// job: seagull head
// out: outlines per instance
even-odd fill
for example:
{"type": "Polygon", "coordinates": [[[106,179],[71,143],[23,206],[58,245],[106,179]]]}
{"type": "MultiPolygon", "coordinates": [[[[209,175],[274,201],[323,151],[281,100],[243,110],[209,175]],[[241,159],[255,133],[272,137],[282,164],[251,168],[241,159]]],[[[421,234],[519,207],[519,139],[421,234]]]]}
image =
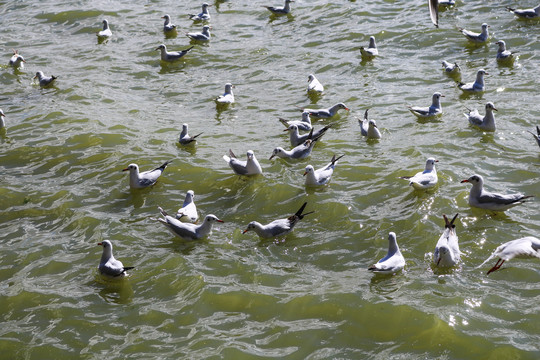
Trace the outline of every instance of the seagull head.
{"type": "Polygon", "coordinates": [[[315,78],[313,74],[309,74],[308,77],[308,82],[310,82],[314,80],[315,78]]]}
{"type": "Polygon", "coordinates": [[[303,175],[304,176],[305,176],[309,173],[313,173],[314,171],[314,169],[312,165],[307,165],[305,169],[305,171],[303,175]]]}
{"type": "Polygon", "coordinates": [[[473,175],[467,179],[461,181],[461,183],[470,183],[474,186],[478,184],[483,185],[483,180],[482,176],[476,174],[474,175],[473,175]]]}
{"type": "Polygon", "coordinates": [[[208,223],[217,222],[223,223],[225,221],[221,220],[214,215],[212,214],[210,214],[206,216],[204,221],[208,223]]]}
{"type": "Polygon", "coordinates": [[[138,171],[139,169],[137,164],[131,163],[133,164],[129,164],[127,168],[126,168],[121,171],[129,171],[136,170],[138,171]]]}
{"type": "Polygon", "coordinates": [[[164,44],[160,44],[155,50],[167,51],[166,50],[166,46],[164,44]]]}
{"type": "Polygon", "coordinates": [[[492,102],[487,102],[489,103],[486,103],[485,107],[487,112],[489,110],[487,109],[492,110],[498,111],[495,107],[493,103],[492,102]]]}
{"type": "Polygon", "coordinates": [[[253,221],[249,223],[247,227],[242,233],[244,234],[249,231],[254,230],[256,226],[254,221],[253,221]]]}
{"type": "Polygon", "coordinates": [[[247,159],[250,160],[254,159],[255,156],[253,151],[252,150],[248,150],[247,153],[247,159]]]}
{"type": "Polygon", "coordinates": [[[277,155],[283,152],[283,149],[279,147],[278,147],[274,149],[272,154],[269,159],[270,160],[277,155]]]}
{"type": "Polygon", "coordinates": [[[435,168],[435,163],[439,161],[433,158],[428,158],[426,162],[426,167],[425,165],[426,170],[433,170],[434,166],[435,168]]]}
{"type": "Polygon", "coordinates": [[[37,73],[36,71],[36,74],[33,79],[37,79],[36,78],[40,79],[44,77],[44,73],[42,71],[38,71],[37,73]]]}

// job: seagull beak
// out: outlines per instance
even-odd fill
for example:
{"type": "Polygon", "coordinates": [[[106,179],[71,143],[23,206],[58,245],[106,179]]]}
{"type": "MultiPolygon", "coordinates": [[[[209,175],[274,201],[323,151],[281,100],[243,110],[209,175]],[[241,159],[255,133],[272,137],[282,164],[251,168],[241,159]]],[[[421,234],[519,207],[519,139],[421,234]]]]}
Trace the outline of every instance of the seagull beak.
{"type": "Polygon", "coordinates": [[[126,169],[122,169],[122,171],[128,171],[130,169],[128,168],[124,168],[126,169]]]}
{"type": "Polygon", "coordinates": [[[463,180],[459,183],[466,183],[470,181],[467,179],[463,180]]]}
{"type": "Polygon", "coordinates": [[[104,243],[101,242],[97,243],[97,245],[102,246],[103,244],[104,243]]]}
{"type": "Polygon", "coordinates": [[[435,162],[439,162],[439,160],[435,160],[435,162]]]}
{"type": "Polygon", "coordinates": [[[440,256],[437,262],[437,265],[438,267],[441,260],[440,256]]]}
{"type": "Polygon", "coordinates": [[[248,229],[246,229],[241,233],[244,234],[249,231],[248,230],[248,229]]]}
{"type": "Polygon", "coordinates": [[[345,110],[349,111],[350,109],[346,107],[345,106],[345,110]]]}
{"type": "Polygon", "coordinates": [[[285,133],[285,131],[289,131],[288,127],[287,129],[283,130],[285,133]]]}
{"type": "Polygon", "coordinates": [[[220,223],[224,223],[224,221],[219,219],[215,220],[220,223]]]}
{"type": "Polygon", "coordinates": [[[304,172],[303,176],[306,176],[307,175],[307,171],[305,172],[304,172]]]}
{"type": "Polygon", "coordinates": [[[272,154],[269,159],[270,160],[276,155],[274,154],[272,154]]]}
{"type": "Polygon", "coordinates": [[[493,109],[493,110],[498,111],[498,109],[494,108],[493,109]]]}
{"type": "Polygon", "coordinates": [[[485,75],[491,75],[489,73],[485,72],[485,75]]]}

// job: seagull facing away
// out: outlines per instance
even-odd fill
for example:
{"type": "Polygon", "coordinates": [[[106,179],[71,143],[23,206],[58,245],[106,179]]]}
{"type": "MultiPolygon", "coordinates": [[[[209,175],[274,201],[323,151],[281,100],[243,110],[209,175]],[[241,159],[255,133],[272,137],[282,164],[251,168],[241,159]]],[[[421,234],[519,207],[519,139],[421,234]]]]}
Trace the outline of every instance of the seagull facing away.
{"type": "Polygon", "coordinates": [[[422,190],[430,188],[435,186],[438,182],[438,178],[437,173],[435,167],[435,163],[439,161],[432,158],[428,158],[426,162],[425,169],[424,171],[416,173],[414,176],[404,176],[399,178],[409,180],[409,185],[418,190],[422,190]]]}
{"type": "Polygon", "coordinates": [[[304,172],[305,180],[305,186],[322,186],[328,184],[331,178],[336,164],[339,159],[340,159],[345,155],[342,155],[337,158],[333,155],[331,162],[322,168],[315,170],[312,165],[307,165],[304,172]]]}
{"type": "Polygon", "coordinates": [[[458,82],[458,88],[465,92],[481,92],[485,91],[485,87],[484,78],[485,75],[490,75],[483,69],[479,69],[481,70],[478,70],[475,82],[467,83],[458,82]]]}
{"type": "Polygon", "coordinates": [[[409,111],[417,117],[420,118],[429,118],[442,115],[442,107],[440,102],[440,98],[445,96],[438,92],[435,92],[432,97],[432,105],[428,107],[408,106],[409,111]]]}
{"type": "Polygon", "coordinates": [[[325,126],[321,128],[316,131],[312,128],[310,132],[305,134],[299,134],[298,126],[292,123],[288,128],[283,131],[289,131],[290,137],[289,135],[291,145],[294,147],[298,146],[304,143],[306,140],[315,138],[320,139],[332,125],[332,124],[325,126]]]}
{"type": "Polygon", "coordinates": [[[42,71],[38,71],[34,77],[33,79],[36,79],[37,77],[40,87],[44,88],[49,86],[52,85],[57,78],[57,77],[53,75],[49,77],[50,76],[45,76],[43,72],[42,71]]]}
{"type": "Polygon", "coordinates": [[[165,33],[169,33],[177,31],[176,30],[176,25],[173,24],[172,25],[170,16],[167,14],[166,14],[160,18],[165,19],[164,22],[163,30],[165,33]]]}
{"type": "Polygon", "coordinates": [[[315,144],[318,139],[316,138],[314,139],[310,139],[306,140],[303,144],[299,145],[288,151],[280,147],[276,147],[273,152],[269,159],[270,160],[277,155],[279,158],[294,160],[298,160],[306,158],[310,155],[315,144]]]}
{"type": "Polygon", "coordinates": [[[536,126],[537,134],[532,133],[534,132],[529,131],[527,132],[531,133],[537,142],[540,147],[540,127],[538,126],[536,126]]]}
{"type": "Polygon", "coordinates": [[[516,52],[513,52],[506,49],[506,44],[504,40],[500,40],[494,43],[499,46],[498,47],[496,58],[498,62],[510,62],[514,60],[515,60],[515,56],[516,52]]]}
{"type": "Polygon", "coordinates": [[[207,215],[201,224],[197,225],[190,223],[184,223],[169,215],[160,207],[158,208],[163,218],[154,219],[165,225],[171,233],[181,238],[181,239],[190,241],[204,238],[208,236],[212,230],[214,222],[218,222],[222,223],[224,221],[211,214],[207,215]]]}
{"type": "Polygon", "coordinates": [[[477,109],[472,110],[467,108],[469,110],[469,114],[464,114],[468,120],[470,124],[479,128],[486,131],[496,131],[496,126],[495,119],[493,111],[498,111],[492,102],[488,102],[485,106],[486,114],[482,117],[479,113],[477,109]]]}
{"type": "Polygon", "coordinates": [[[18,53],[18,50],[11,50],[13,51],[13,55],[10,59],[9,61],[9,65],[15,68],[20,68],[20,69],[24,68],[24,63],[26,63],[25,58],[24,60],[23,56],[18,53]]]}
{"type": "Polygon", "coordinates": [[[324,87],[323,86],[319,81],[313,74],[309,74],[308,77],[308,82],[307,91],[310,92],[317,92],[321,93],[324,91],[324,87]]]}
{"type": "Polygon", "coordinates": [[[362,59],[365,60],[370,60],[378,56],[378,50],[376,45],[375,38],[376,37],[372,36],[371,35],[369,43],[368,48],[360,47],[360,51],[362,59]]]}
{"type": "Polygon", "coordinates": [[[196,135],[192,136],[191,137],[188,133],[188,125],[189,124],[185,123],[182,126],[182,130],[180,135],[179,138],[179,143],[183,145],[187,145],[196,143],[196,138],[202,134],[202,132],[196,135]]]}
{"type": "Polygon", "coordinates": [[[262,174],[262,169],[252,150],[247,150],[247,161],[243,161],[238,159],[234,153],[229,149],[229,156],[223,154],[223,159],[226,161],[236,174],[241,175],[245,175],[249,176],[253,175],[262,174]]]}
{"type": "Polygon", "coordinates": [[[264,238],[272,238],[280,236],[285,235],[292,231],[296,224],[301,220],[307,215],[313,213],[314,211],[303,213],[304,210],[308,202],[305,202],[297,212],[287,218],[275,220],[268,224],[263,225],[256,221],[250,222],[247,227],[243,232],[243,234],[249,231],[254,231],[259,237],[264,238]]]}
{"type": "Polygon", "coordinates": [[[206,21],[210,20],[210,15],[208,9],[211,5],[210,5],[207,3],[203,3],[202,6],[202,12],[198,14],[190,14],[189,17],[191,20],[198,21],[206,21]]]}
{"type": "Polygon", "coordinates": [[[0,129],[4,128],[5,126],[5,114],[1,108],[0,110],[0,129]]]}
{"type": "Polygon", "coordinates": [[[442,67],[444,68],[445,72],[451,74],[456,73],[460,73],[461,71],[461,69],[457,63],[458,62],[453,63],[453,64],[447,61],[443,60],[442,63],[442,67]]]}
{"type": "Polygon", "coordinates": [[[321,118],[326,119],[335,116],[340,109],[344,109],[348,111],[351,110],[343,103],[338,103],[327,109],[302,109],[302,112],[308,112],[310,116],[312,116],[316,118],[321,118]]]}
{"type": "Polygon", "coordinates": [[[362,121],[359,117],[358,122],[360,126],[361,130],[361,135],[363,136],[367,136],[365,137],[375,139],[379,139],[381,138],[381,134],[379,130],[376,125],[376,122],[373,120],[368,120],[368,113],[369,109],[366,109],[365,113],[364,114],[364,118],[362,121]]]}
{"type": "Polygon", "coordinates": [[[302,114],[302,120],[298,121],[299,120],[294,120],[290,121],[279,117],[279,121],[288,128],[288,127],[292,125],[296,125],[298,128],[298,130],[305,131],[310,131],[312,130],[312,126],[311,122],[310,113],[306,111],[305,110],[302,114]]]}
{"type": "Polygon", "coordinates": [[[403,269],[405,264],[405,260],[399,249],[396,238],[396,234],[394,232],[390,232],[388,237],[389,243],[388,251],[386,256],[381,259],[375,264],[369,267],[368,270],[378,273],[384,273],[388,274],[395,273],[403,269]]]}
{"type": "Polygon", "coordinates": [[[143,188],[154,185],[159,177],[160,177],[167,166],[171,161],[167,161],[160,166],[152,170],[139,173],[139,168],[137,164],[132,163],[126,168],[121,171],[130,171],[130,188],[134,189],[139,188],[143,188]]]}
{"type": "Polygon", "coordinates": [[[502,266],[504,262],[516,258],[540,258],[540,239],[530,236],[525,237],[510,241],[503,244],[496,248],[492,255],[479,266],[482,266],[495,257],[499,258],[496,263],[487,273],[488,274],[497,270],[502,266]]]}
{"type": "Polygon", "coordinates": [[[489,36],[489,32],[488,28],[490,27],[487,23],[483,23],[481,27],[481,33],[478,33],[467,30],[462,28],[458,28],[461,33],[471,42],[481,44],[479,43],[484,43],[488,40],[489,36]]]}
{"type": "Polygon", "coordinates": [[[231,83],[227,83],[226,85],[225,83],[225,91],[223,95],[218,96],[215,100],[217,102],[223,104],[230,104],[235,102],[234,95],[232,91],[233,86],[234,87],[231,83]]]}
{"type": "Polygon", "coordinates": [[[112,243],[108,240],[104,240],[96,245],[103,246],[103,251],[98,269],[101,274],[107,276],[107,277],[118,278],[124,277],[128,275],[126,271],[129,270],[134,269],[134,267],[124,267],[121,261],[114,258],[113,253],[113,248],[112,243]]]}
{"type": "Polygon", "coordinates": [[[471,188],[468,201],[470,206],[495,211],[504,211],[510,208],[525,202],[526,199],[533,197],[533,195],[524,195],[520,193],[508,194],[491,193],[483,189],[484,181],[482,176],[476,174],[460,182],[463,183],[467,182],[472,184],[472,188],[471,188]]]}
{"type": "Polygon", "coordinates": [[[176,215],[176,219],[193,223],[197,222],[199,217],[198,215],[196,206],[194,202],[194,190],[188,190],[184,201],[182,207],[178,210],[176,215]]]}
{"type": "Polygon", "coordinates": [[[186,36],[193,40],[200,41],[209,41],[211,36],[210,32],[211,26],[209,25],[204,25],[202,29],[202,32],[190,32],[186,33],[186,36]]]}
{"type": "Polygon", "coordinates": [[[456,265],[460,260],[461,253],[459,249],[458,238],[455,229],[454,223],[458,215],[457,213],[450,222],[446,216],[447,215],[443,215],[445,222],[445,228],[443,233],[437,242],[433,256],[433,261],[437,267],[451,267],[456,265]]]}
{"type": "Polygon", "coordinates": [[[97,37],[103,40],[111,37],[112,35],[112,33],[109,27],[109,25],[108,20],[105,19],[102,21],[103,25],[103,29],[97,33],[97,37]]]}
{"type": "Polygon", "coordinates": [[[511,12],[515,15],[520,18],[528,19],[532,18],[536,18],[540,16],[540,5],[536,6],[538,7],[527,9],[517,9],[509,7],[506,7],[507,10],[511,12]]]}
{"type": "Polygon", "coordinates": [[[272,14],[279,15],[285,15],[290,13],[290,3],[295,1],[293,0],[285,0],[284,6],[282,7],[266,6],[262,6],[268,9],[272,14]]]}
{"type": "Polygon", "coordinates": [[[161,44],[154,50],[160,50],[161,52],[161,60],[164,61],[169,61],[169,62],[173,61],[178,60],[187,54],[194,46],[192,46],[184,50],[178,51],[174,51],[168,52],[166,46],[167,45],[161,44]]]}

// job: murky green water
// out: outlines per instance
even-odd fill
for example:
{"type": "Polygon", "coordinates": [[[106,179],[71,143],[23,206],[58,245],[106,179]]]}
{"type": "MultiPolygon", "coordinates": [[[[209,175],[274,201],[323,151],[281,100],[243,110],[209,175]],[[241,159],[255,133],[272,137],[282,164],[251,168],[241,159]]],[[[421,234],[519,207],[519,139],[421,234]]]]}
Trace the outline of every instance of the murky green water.
{"type": "Polygon", "coordinates": [[[200,10],[200,2],[145,1],[1,1],[3,64],[8,64],[11,48],[18,49],[28,62],[20,73],[2,65],[0,106],[6,114],[7,129],[0,134],[0,310],[0,350],[6,359],[183,358],[283,358],[294,359],[361,358],[534,359],[540,355],[540,263],[533,260],[512,260],[501,271],[485,276],[490,264],[477,268],[501,242],[540,233],[540,204],[538,199],[496,215],[467,206],[468,185],[458,182],[476,172],[484,176],[490,190],[539,195],[540,150],[528,132],[540,125],[539,66],[540,48],[538,22],[522,22],[503,10],[505,6],[533,7],[536,2],[458,1],[458,6],[441,14],[440,30],[431,26],[426,1],[344,1],[296,0],[291,17],[273,18],[260,5],[278,5],[280,1],[216,1],[211,9],[212,39],[208,45],[198,45],[179,63],[161,65],[156,47],[163,42],[172,50],[186,49],[190,42],[182,33],[201,30],[185,16],[200,10]],[[341,112],[310,158],[296,163],[267,159],[275,146],[289,147],[278,118],[299,119],[298,107],[324,107],[344,101],[352,111],[341,112]],[[201,215],[212,213],[224,220],[205,241],[185,243],[150,218],[157,216],[157,205],[175,213],[189,188],[194,190],[201,215]],[[442,231],[442,214],[456,214],[463,263],[451,271],[433,273],[430,256],[442,231]],[[276,242],[259,240],[254,233],[241,234],[251,220],[265,222],[294,213],[305,200],[315,213],[306,217],[289,236],[276,242]],[[442,59],[460,62],[464,81],[471,81],[479,67],[489,71],[485,95],[464,97],[439,67],[442,59]],[[102,239],[112,240],[117,258],[136,268],[124,282],[103,282],[97,275],[102,239]],[[388,231],[396,232],[407,266],[397,276],[375,277],[365,269],[386,253],[388,231]],[[252,179],[237,178],[221,157],[230,149],[240,155],[253,148],[262,165],[265,176],[252,179]],[[173,160],[154,188],[130,192],[124,167],[135,161],[145,170],[173,160]],[[419,172],[430,155],[438,159],[439,187],[429,193],[415,192],[397,177],[419,172]],[[305,165],[323,166],[335,154],[343,154],[330,185],[320,190],[305,190],[302,175],[305,165]],[[498,131],[490,134],[470,128],[463,114],[466,107],[483,109],[486,100],[496,103],[498,131]],[[428,105],[435,90],[445,94],[440,122],[418,122],[405,105],[428,105]],[[488,46],[470,47],[455,26],[477,30],[486,21],[494,35],[488,46]],[[380,141],[365,141],[356,121],[369,106],[384,136],[380,141]],[[519,61],[512,67],[497,66],[495,40],[504,39],[510,49],[520,51],[519,61]],[[235,84],[236,105],[219,110],[213,101],[228,81],[235,84]],[[187,150],[176,143],[183,122],[189,123],[192,133],[204,132],[195,147],[187,150]],[[361,63],[358,48],[375,35],[381,56],[372,62],[361,63]],[[307,74],[314,72],[327,89],[320,98],[305,95],[307,74]],[[42,90],[31,81],[37,70],[59,76],[56,87],[42,90]],[[108,18],[114,35],[108,43],[97,45],[95,34],[103,18],[108,18]],[[161,30],[163,14],[168,13],[180,30],[177,38],[165,38],[161,30]]]}

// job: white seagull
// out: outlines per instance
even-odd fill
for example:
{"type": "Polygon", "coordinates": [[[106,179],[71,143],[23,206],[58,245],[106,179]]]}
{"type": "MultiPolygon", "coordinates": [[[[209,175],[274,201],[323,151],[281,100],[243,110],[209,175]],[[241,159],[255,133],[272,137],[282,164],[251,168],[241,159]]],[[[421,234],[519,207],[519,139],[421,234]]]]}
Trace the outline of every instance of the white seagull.
{"type": "Polygon", "coordinates": [[[210,32],[211,26],[209,25],[204,25],[201,32],[190,32],[186,33],[186,36],[193,40],[202,41],[209,41],[211,36],[210,32]]]}
{"type": "Polygon", "coordinates": [[[396,234],[394,232],[390,232],[388,237],[389,243],[388,251],[386,256],[381,259],[375,264],[368,268],[368,270],[379,273],[395,273],[403,269],[405,264],[405,260],[399,249],[396,238],[396,234]]]}
{"type": "Polygon", "coordinates": [[[232,91],[233,86],[234,87],[231,83],[227,83],[226,85],[225,83],[225,91],[223,95],[218,96],[215,100],[217,102],[223,104],[230,104],[235,102],[234,95],[232,91]]]}
{"type": "Polygon", "coordinates": [[[196,206],[194,202],[194,190],[188,190],[185,199],[181,208],[177,211],[176,218],[182,221],[187,221],[193,223],[197,222],[199,217],[198,215],[196,206]]]}
{"type": "Polygon", "coordinates": [[[319,169],[315,170],[312,165],[307,165],[304,172],[305,180],[305,186],[320,186],[328,184],[331,178],[336,164],[338,160],[342,158],[344,155],[337,157],[334,154],[331,162],[325,166],[319,169]]]}
{"type": "Polygon", "coordinates": [[[484,43],[488,40],[489,36],[489,32],[488,28],[490,27],[488,24],[484,23],[481,27],[481,33],[478,33],[474,32],[461,28],[458,27],[459,31],[469,40],[472,42],[477,43],[484,43]]]}
{"type": "Polygon", "coordinates": [[[321,93],[324,91],[324,87],[323,86],[319,81],[313,74],[309,74],[308,77],[308,82],[307,91],[310,92],[317,92],[321,93]]]}
{"type": "Polygon", "coordinates": [[[332,124],[325,126],[321,128],[316,131],[312,128],[309,133],[303,134],[299,134],[298,126],[292,123],[288,128],[283,131],[289,131],[289,137],[291,145],[294,147],[298,146],[302,144],[307,140],[316,138],[317,139],[321,138],[332,125],[332,124]]]}
{"type": "Polygon", "coordinates": [[[218,222],[222,223],[224,221],[211,214],[207,215],[201,224],[197,225],[190,223],[184,223],[169,215],[160,207],[158,208],[163,218],[154,219],[165,225],[171,233],[185,240],[191,241],[192,240],[196,240],[207,237],[212,230],[214,222],[218,222]]]}
{"type": "Polygon", "coordinates": [[[446,216],[447,215],[443,215],[445,222],[445,228],[436,245],[433,257],[433,261],[437,267],[451,267],[457,264],[460,260],[461,253],[459,247],[457,234],[456,234],[454,222],[458,215],[457,213],[450,222],[446,216]]]}
{"type": "Polygon", "coordinates": [[[172,24],[171,21],[170,16],[167,14],[166,14],[160,18],[165,19],[164,22],[163,30],[165,33],[169,33],[177,31],[176,30],[176,25],[172,24]]]}
{"type": "Polygon", "coordinates": [[[484,181],[482,176],[476,174],[460,182],[463,183],[467,182],[472,184],[472,188],[471,188],[468,201],[470,206],[496,211],[504,211],[510,208],[525,202],[525,200],[534,196],[532,195],[524,195],[520,193],[508,194],[491,193],[483,189],[484,181]]]}
{"type": "Polygon", "coordinates": [[[43,72],[42,71],[38,71],[34,77],[33,79],[38,79],[40,87],[44,88],[49,86],[52,85],[57,78],[57,77],[53,75],[49,77],[50,76],[45,76],[43,72]]]}
{"type": "Polygon", "coordinates": [[[127,270],[133,269],[135,267],[124,267],[121,261],[114,258],[113,253],[113,248],[112,243],[108,240],[104,240],[96,245],[103,246],[103,251],[98,269],[100,274],[104,275],[108,277],[118,278],[127,276],[127,270]]]}
{"type": "Polygon", "coordinates": [[[517,9],[509,7],[506,7],[507,10],[513,13],[518,17],[527,19],[539,17],[540,15],[540,5],[536,6],[538,7],[527,9],[517,9]]]}
{"type": "Polygon", "coordinates": [[[266,6],[262,6],[268,9],[272,14],[279,15],[285,15],[290,13],[290,2],[294,2],[294,0],[285,0],[284,6],[282,7],[266,6]]]}
{"type": "Polygon", "coordinates": [[[182,130],[180,135],[179,138],[179,143],[183,145],[187,145],[196,143],[196,138],[202,134],[202,132],[196,135],[192,136],[191,137],[188,133],[188,125],[189,124],[185,123],[182,126],[182,130]]]}
{"type": "Polygon", "coordinates": [[[167,45],[161,44],[154,50],[160,50],[161,52],[161,60],[164,61],[169,61],[169,62],[173,61],[178,60],[187,54],[194,46],[192,46],[186,49],[179,51],[174,51],[168,52],[166,46],[167,45]]]}
{"type": "Polygon", "coordinates": [[[278,120],[288,128],[292,125],[296,125],[298,128],[298,130],[305,131],[311,131],[312,127],[311,120],[309,112],[305,111],[302,114],[302,120],[291,120],[291,121],[281,118],[278,120]]]}
{"type": "Polygon", "coordinates": [[[191,14],[190,13],[189,18],[195,21],[206,21],[210,20],[210,15],[208,9],[211,5],[210,5],[207,3],[203,3],[202,6],[202,12],[198,14],[191,14]]]}
{"type": "Polygon", "coordinates": [[[412,114],[419,118],[429,118],[442,115],[442,107],[440,102],[440,98],[445,96],[438,92],[435,92],[432,97],[432,102],[431,106],[427,107],[409,106],[407,107],[412,114]]]}
{"type": "Polygon", "coordinates": [[[13,51],[13,55],[10,59],[9,61],[9,65],[15,68],[20,68],[20,69],[24,68],[24,63],[26,63],[25,58],[24,60],[23,56],[18,53],[18,50],[11,50],[13,51]]]}
{"type": "Polygon", "coordinates": [[[442,63],[442,67],[444,68],[445,72],[451,74],[460,73],[461,69],[457,63],[458,62],[453,63],[453,64],[447,61],[443,60],[442,63]]]}
{"type": "Polygon", "coordinates": [[[5,114],[1,108],[0,110],[0,129],[4,128],[5,126],[5,114]]]}
{"type": "Polygon", "coordinates": [[[492,255],[479,266],[482,266],[495,257],[499,258],[496,263],[487,273],[488,274],[499,269],[503,264],[506,261],[516,258],[540,258],[540,239],[530,236],[525,237],[510,241],[503,244],[496,248],[492,255]]]}
{"type": "Polygon", "coordinates": [[[479,128],[486,131],[496,131],[496,126],[495,119],[493,111],[498,111],[492,102],[488,102],[485,106],[486,113],[485,116],[481,116],[476,108],[472,110],[467,108],[469,110],[469,114],[464,114],[468,120],[470,124],[479,128]]]}
{"type": "Polygon", "coordinates": [[[306,158],[310,155],[315,144],[318,139],[307,139],[303,144],[299,145],[288,151],[280,147],[276,147],[273,152],[269,159],[270,160],[277,155],[279,157],[285,159],[290,159],[297,160],[306,158]]]}
{"type": "Polygon", "coordinates": [[[375,39],[372,35],[370,38],[369,45],[367,48],[361,47],[360,48],[362,59],[366,60],[370,60],[377,56],[378,56],[378,50],[376,44],[375,39]]]}
{"type": "Polygon", "coordinates": [[[303,113],[304,112],[308,112],[310,116],[312,116],[316,118],[323,118],[325,119],[330,118],[336,115],[339,109],[344,109],[348,111],[349,111],[349,108],[343,103],[338,103],[329,108],[323,109],[301,109],[303,113]]]}
{"type": "Polygon", "coordinates": [[[484,78],[485,75],[489,75],[484,69],[480,69],[477,73],[475,82],[467,83],[458,82],[458,85],[457,85],[459,89],[465,92],[481,92],[485,91],[485,87],[484,78]]]}
{"type": "Polygon", "coordinates": [[[109,25],[108,20],[105,19],[102,21],[103,25],[103,29],[97,33],[97,37],[102,40],[109,38],[112,36],[112,33],[109,27],[109,25]]]}
{"type": "Polygon", "coordinates": [[[152,170],[139,173],[139,168],[137,164],[132,163],[126,168],[121,171],[130,171],[130,186],[132,189],[139,188],[144,188],[155,184],[158,178],[160,177],[167,166],[171,161],[167,161],[160,166],[152,170]]]}
{"type": "Polygon", "coordinates": [[[264,225],[256,221],[250,222],[247,227],[243,232],[243,234],[249,231],[255,231],[259,237],[264,238],[272,238],[280,236],[285,235],[292,231],[296,224],[301,220],[307,215],[313,213],[313,211],[306,213],[302,213],[308,203],[306,201],[301,207],[295,214],[288,217],[289,218],[275,220],[268,224],[264,225]]]}
{"type": "Polygon", "coordinates": [[[403,179],[408,180],[410,185],[415,189],[420,190],[427,189],[433,187],[437,184],[438,180],[437,172],[435,167],[435,163],[439,161],[432,158],[428,158],[426,162],[425,169],[424,171],[416,173],[414,176],[403,176],[399,178],[403,179]]]}
{"type": "Polygon", "coordinates": [[[379,130],[376,125],[376,122],[373,120],[368,120],[368,113],[369,109],[366,109],[364,116],[364,119],[362,120],[358,117],[358,122],[360,126],[361,130],[361,135],[363,136],[367,136],[365,137],[375,139],[379,139],[381,138],[381,134],[379,130]]]}
{"type": "Polygon", "coordinates": [[[506,49],[506,44],[504,40],[500,40],[494,43],[499,46],[498,47],[496,58],[498,62],[510,62],[514,60],[515,60],[515,56],[516,52],[513,52],[506,49]]]}
{"type": "Polygon", "coordinates": [[[238,159],[234,153],[229,149],[229,156],[223,154],[223,159],[226,161],[236,174],[241,175],[253,175],[262,174],[262,169],[252,150],[247,150],[247,161],[243,161],[238,159]]]}
{"type": "Polygon", "coordinates": [[[540,147],[540,127],[538,126],[536,126],[537,134],[532,133],[534,132],[529,131],[527,132],[531,133],[537,142],[540,147]]]}

